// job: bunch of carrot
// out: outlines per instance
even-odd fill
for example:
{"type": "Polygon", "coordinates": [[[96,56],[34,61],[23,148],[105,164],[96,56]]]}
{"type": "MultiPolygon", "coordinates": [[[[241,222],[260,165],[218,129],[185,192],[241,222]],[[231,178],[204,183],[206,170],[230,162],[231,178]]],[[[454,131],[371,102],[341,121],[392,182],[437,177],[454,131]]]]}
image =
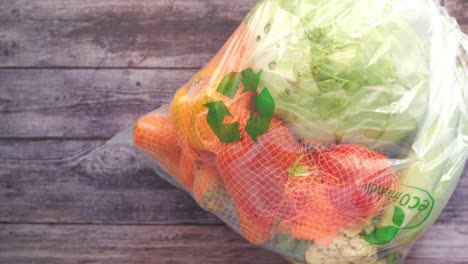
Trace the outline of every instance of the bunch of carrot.
{"type": "MultiPolygon", "coordinates": [[[[134,143],[165,168],[170,175],[183,187],[192,194],[199,204],[206,209],[211,210],[220,209],[222,206],[221,201],[226,192],[218,173],[215,157],[215,150],[219,148],[221,143],[206,122],[207,108],[203,105],[209,102],[222,99],[233,111],[246,108],[250,102],[252,96],[248,94],[243,95],[239,92],[235,99],[224,98],[216,93],[216,89],[224,75],[231,71],[239,71],[247,66],[242,60],[227,60],[228,53],[234,58],[247,58],[254,49],[248,45],[256,43],[249,36],[247,27],[241,26],[231,37],[215,57],[185,85],[178,90],[171,103],[169,110],[165,109],[145,115],[137,121],[134,132],[134,143]],[[239,43],[251,43],[246,45],[239,43]]],[[[226,122],[234,121],[236,118],[232,118],[226,122]]]]}

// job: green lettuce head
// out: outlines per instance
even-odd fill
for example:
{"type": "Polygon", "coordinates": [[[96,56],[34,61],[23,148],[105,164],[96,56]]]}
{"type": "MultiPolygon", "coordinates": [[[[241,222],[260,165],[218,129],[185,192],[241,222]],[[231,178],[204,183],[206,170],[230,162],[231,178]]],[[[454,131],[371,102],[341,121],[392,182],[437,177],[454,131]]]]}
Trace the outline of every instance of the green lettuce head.
{"type": "Polygon", "coordinates": [[[393,155],[409,148],[426,109],[428,63],[424,40],[417,34],[415,29],[394,13],[398,6],[390,1],[354,0],[343,0],[287,1],[265,1],[249,18],[250,24],[257,32],[258,48],[252,63],[255,67],[263,70],[262,87],[268,87],[276,102],[276,114],[289,123],[291,127],[300,137],[323,143],[337,142],[362,144],[372,149],[393,155]],[[267,13],[274,14],[269,19],[267,13]]]}

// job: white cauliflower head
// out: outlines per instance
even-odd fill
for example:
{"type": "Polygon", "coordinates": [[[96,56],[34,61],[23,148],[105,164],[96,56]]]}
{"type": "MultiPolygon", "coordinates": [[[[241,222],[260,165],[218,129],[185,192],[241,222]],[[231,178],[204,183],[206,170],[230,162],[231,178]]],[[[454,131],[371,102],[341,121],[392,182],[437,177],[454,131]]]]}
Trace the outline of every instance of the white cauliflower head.
{"type": "MultiPolygon", "coordinates": [[[[377,247],[370,244],[361,238],[360,234],[362,230],[346,230],[336,237],[330,245],[326,246],[311,243],[308,247],[305,254],[305,259],[307,264],[386,264],[386,260],[378,260],[377,247]]],[[[368,229],[363,231],[367,233],[368,229]]]]}

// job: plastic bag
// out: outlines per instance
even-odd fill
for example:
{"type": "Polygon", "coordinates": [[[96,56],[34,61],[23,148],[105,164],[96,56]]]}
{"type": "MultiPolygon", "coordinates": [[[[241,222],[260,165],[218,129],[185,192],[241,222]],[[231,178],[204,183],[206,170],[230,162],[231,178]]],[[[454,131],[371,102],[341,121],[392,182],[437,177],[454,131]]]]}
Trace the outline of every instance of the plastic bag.
{"type": "Polygon", "coordinates": [[[253,9],[215,57],[176,93],[171,103],[141,117],[131,129],[134,144],[150,157],[160,175],[191,194],[201,207],[213,213],[251,242],[273,250],[296,263],[402,263],[413,243],[439,216],[461,175],[467,156],[467,93],[468,81],[466,54],[468,42],[456,23],[436,1],[427,0],[263,0],[253,9]]]}

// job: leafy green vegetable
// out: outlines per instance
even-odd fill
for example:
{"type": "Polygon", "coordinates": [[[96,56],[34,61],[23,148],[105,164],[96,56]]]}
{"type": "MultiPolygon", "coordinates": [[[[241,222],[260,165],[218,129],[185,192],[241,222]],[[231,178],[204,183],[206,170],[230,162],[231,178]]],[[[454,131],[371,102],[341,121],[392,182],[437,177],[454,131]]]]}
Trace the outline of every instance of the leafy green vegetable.
{"type": "Polygon", "coordinates": [[[311,172],[309,166],[303,165],[299,166],[299,164],[303,158],[305,156],[301,155],[293,164],[287,171],[290,177],[301,177],[310,176],[311,174],[311,172]]]}
{"type": "MultiPolygon", "coordinates": [[[[412,140],[418,130],[418,123],[422,118],[428,106],[426,102],[428,65],[426,61],[427,55],[421,38],[412,28],[397,16],[390,16],[393,7],[390,2],[383,4],[370,0],[344,0],[284,1],[268,1],[264,11],[283,19],[263,19],[261,24],[268,27],[268,32],[261,26],[256,26],[255,30],[260,37],[258,50],[253,60],[255,67],[263,70],[262,84],[268,87],[274,98],[277,105],[276,114],[288,122],[299,136],[319,142],[341,142],[362,144],[375,150],[396,154],[409,147],[412,140]]],[[[256,17],[251,16],[252,26],[257,25],[256,17]]]]}

